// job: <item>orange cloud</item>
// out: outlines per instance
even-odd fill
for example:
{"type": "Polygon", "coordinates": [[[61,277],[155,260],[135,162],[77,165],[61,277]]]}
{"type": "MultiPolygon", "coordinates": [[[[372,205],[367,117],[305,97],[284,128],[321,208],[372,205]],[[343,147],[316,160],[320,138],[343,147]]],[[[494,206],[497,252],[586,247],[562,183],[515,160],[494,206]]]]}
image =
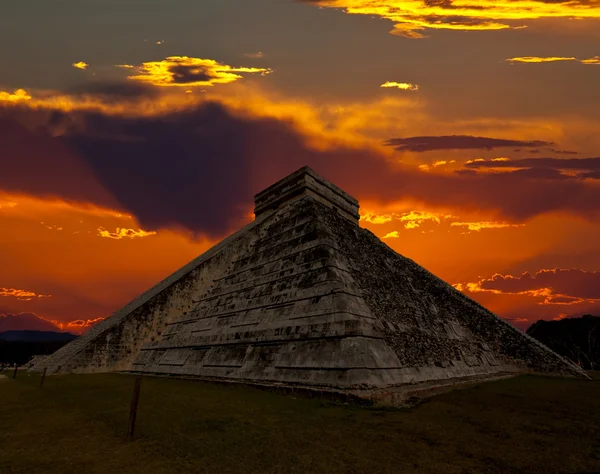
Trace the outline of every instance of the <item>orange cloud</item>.
{"type": "Polygon", "coordinates": [[[141,237],[145,237],[155,235],[158,233],[154,231],[145,231],[141,229],[135,230],[136,229],[117,228],[115,232],[111,232],[101,227],[98,230],[98,234],[100,237],[109,238],[117,240],[128,238],[131,239],[141,237]]]}
{"type": "Polygon", "coordinates": [[[472,293],[487,292],[499,295],[521,295],[541,299],[538,304],[549,305],[572,305],[586,303],[600,303],[600,272],[592,272],[576,269],[565,269],[556,268],[552,269],[543,269],[533,274],[525,272],[518,276],[504,275],[497,273],[488,278],[482,279],[476,282],[460,283],[452,285],[460,291],[467,291],[472,293]]]}
{"type": "Polygon", "coordinates": [[[396,82],[392,82],[388,81],[386,82],[379,87],[384,88],[397,88],[402,90],[411,91],[417,91],[419,88],[419,86],[415,84],[408,83],[402,82],[403,83],[396,82]]]}
{"type": "Polygon", "coordinates": [[[271,68],[234,67],[220,63],[211,59],[194,58],[185,56],[170,56],[161,61],[146,62],[137,66],[129,65],[120,65],[116,67],[135,70],[138,74],[127,77],[132,80],[148,83],[157,86],[191,87],[196,86],[208,87],[217,84],[228,84],[243,78],[239,73],[250,74],[259,73],[263,75],[271,73],[271,68]]]}
{"type": "Polygon", "coordinates": [[[0,200],[0,210],[3,209],[10,209],[15,207],[19,204],[17,202],[5,200],[0,200]]]}
{"type": "Polygon", "coordinates": [[[480,0],[476,2],[465,0],[442,1],[404,0],[303,0],[320,7],[340,9],[349,14],[357,14],[382,17],[394,23],[392,34],[413,38],[424,38],[423,31],[429,29],[444,29],[468,31],[479,31],[524,28],[533,21],[546,18],[565,19],[600,19],[600,7],[595,1],[577,0],[566,2],[519,0],[500,2],[493,0],[480,0]]]}
{"type": "Polygon", "coordinates": [[[101,317],[93,319],[84,320],[80,319],[77,320],[64,322],[56,320],[52,320],[44,318],[38,315],[40,318],[52,323],[58,327],[62,331],[73,332],[79,334],[85,331],[93,326],[99,322],[106,318],[101,317]]]}
{"type": "Polygon", "coordinates": [[[80,62],[74,63],[71,65],[75,68],[83,70],[87,69],[89,66],[89,64],[85,62],[81,61],[80,62]]]}
{"type": "Polygon", "coordinates": [[[12,297],[16,298],[20,300],[29,301],[35,298],[48,298],[53,295],[36,294],[35,292],[17,289],[11,288],[0,288],[0,297],[12,297]]]}

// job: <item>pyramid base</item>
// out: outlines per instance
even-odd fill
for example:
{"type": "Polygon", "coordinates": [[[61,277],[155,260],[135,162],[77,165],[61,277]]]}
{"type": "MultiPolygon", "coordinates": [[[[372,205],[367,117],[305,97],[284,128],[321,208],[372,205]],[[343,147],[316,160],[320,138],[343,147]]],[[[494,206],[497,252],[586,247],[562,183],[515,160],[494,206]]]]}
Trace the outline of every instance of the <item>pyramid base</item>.
{"type": "Polygon", "coordinates": [[[334,402],[367,406],[394,406],[398,407],[412,405],[424,398],[428,398],[449,391],[468,388],[480,383],[498,381],[523,375],[529,372],[508,372],[478,375],[400,385],[383,389],[376,388],[360,390],[293,384],[237,379],[230,379],[158,373],[143,373],[131,371],[119,373],[130,375],[140,375],[154,377],[168,378],[232,386],[242,386],[289,395],[334,402]]]}

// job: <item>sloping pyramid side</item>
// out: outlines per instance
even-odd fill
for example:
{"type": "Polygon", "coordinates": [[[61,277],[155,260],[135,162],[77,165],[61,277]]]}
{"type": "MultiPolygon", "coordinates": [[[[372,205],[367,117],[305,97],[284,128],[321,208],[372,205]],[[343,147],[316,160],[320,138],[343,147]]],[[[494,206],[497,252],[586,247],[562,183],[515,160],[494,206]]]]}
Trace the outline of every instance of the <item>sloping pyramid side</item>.
{"type": "Polygon", "coordinates": [[[580,373],[578,368],[498,318],[411,261],[395,253],[372,234],[350,222],[325,205],[306,197],[287,205],[260,226],[259,238],[236,259],[223,277],[219,278],[186,316],[169,323],[160,340],[145,344],[132,369],[140,372],[303,384],[343,388],[378,387],[470,376],[490,376],[500,373],[530,370],[574,375],[580,373]]]}
{"type": "Polygon", "coordinates": [[[232,263],[230,268],[198,302],[186,316],[169,324],[159,340],[144,345],[140,357],[132,366],[135,371],[151,373],[224,378],[258,382],[265,381],[344,387],[364,383],[370,386],[381,386],[384,382],[380,377],[382,370],[398,367],[399,359],[383,339],[380,324],[371,313],[353,283],[347,260],[317,214],[318,205],[329,212],[333,211],[309,197],[305,197],[283,207],[261,225],[259,239],[232,263]]]}
{"type": "Polygon", "coordinates": [[[222,276],[232,261],[257,238],[256,231],[263,219],[258,219],[233,234],[163,280],[79,337],[57,351],[32,368],[33,371],[41,371],[46,368],[49,374],[75,372],[79,373],[129,370],[144,343],[158,338],[168,322],[179,318],[192,308],[193,301],[205,293],[213,284],[213,279],[222,276]]]}
{"type": "Polygon", "coordinates": [[[492,375],[500,372],[525,371],[568,376],[587,377],[586,372],[569,360],[557,354],[535,339],[522,332],[411,260],[395,252],[368,230],[353,226],[326,209],[320,209],[320,218],[332,233],[342,252],[348,257],[353,279],[371,312],[383,326],[382,332],[385,341],[394,351],[400,362],[400,368],[389,375],[394,384],[479,375],[492,375]]]}

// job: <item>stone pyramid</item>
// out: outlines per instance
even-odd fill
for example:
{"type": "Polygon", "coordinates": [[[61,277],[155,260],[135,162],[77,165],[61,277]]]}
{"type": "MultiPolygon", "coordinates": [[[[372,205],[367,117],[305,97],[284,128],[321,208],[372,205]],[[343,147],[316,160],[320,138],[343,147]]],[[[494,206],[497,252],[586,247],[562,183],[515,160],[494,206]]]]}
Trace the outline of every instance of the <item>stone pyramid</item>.
{"type": "Polygon", "coordinates": [[[48,373],[126,371],[272,384],[340,389],[379,389],[433,381],[452,383],[467,378],[491,378],[503,374],[531,372],[585,377],[583,370],[504,321],[412,261],[396,253],[369,231],[359,227],[358,201],[305,166],[255,196],[255,220],[161,282],[35,367],[35,371],[48,367],[48,373]]]}

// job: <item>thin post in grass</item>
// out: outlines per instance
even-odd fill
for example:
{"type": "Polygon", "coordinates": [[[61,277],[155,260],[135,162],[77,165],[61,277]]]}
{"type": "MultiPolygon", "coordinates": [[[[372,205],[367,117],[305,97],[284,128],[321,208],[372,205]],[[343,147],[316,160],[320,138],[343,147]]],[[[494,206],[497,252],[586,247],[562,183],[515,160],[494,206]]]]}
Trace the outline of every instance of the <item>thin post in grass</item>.
{"type": "Polygon", "coordinates": [[[40,384],[40,391],[43,387],[46,375],[47,369],[47,367],[45,367],[42,374],[40,384]]]}
{"type": "Polygon", "coordinates": [[[13,377],[11,378],[16,379],[17,373],[17,369],[18,367],[16,363],[15,362],[14,368],[13,377]]]}
{"type": "Polygon", "coordinates": [[[131,441],[133,440],[136,419],[141,385],[142,376],[136,376],[134,386],[132,398],[130,406],[129,422],[128,427],[128,440],[131,441]]]}

